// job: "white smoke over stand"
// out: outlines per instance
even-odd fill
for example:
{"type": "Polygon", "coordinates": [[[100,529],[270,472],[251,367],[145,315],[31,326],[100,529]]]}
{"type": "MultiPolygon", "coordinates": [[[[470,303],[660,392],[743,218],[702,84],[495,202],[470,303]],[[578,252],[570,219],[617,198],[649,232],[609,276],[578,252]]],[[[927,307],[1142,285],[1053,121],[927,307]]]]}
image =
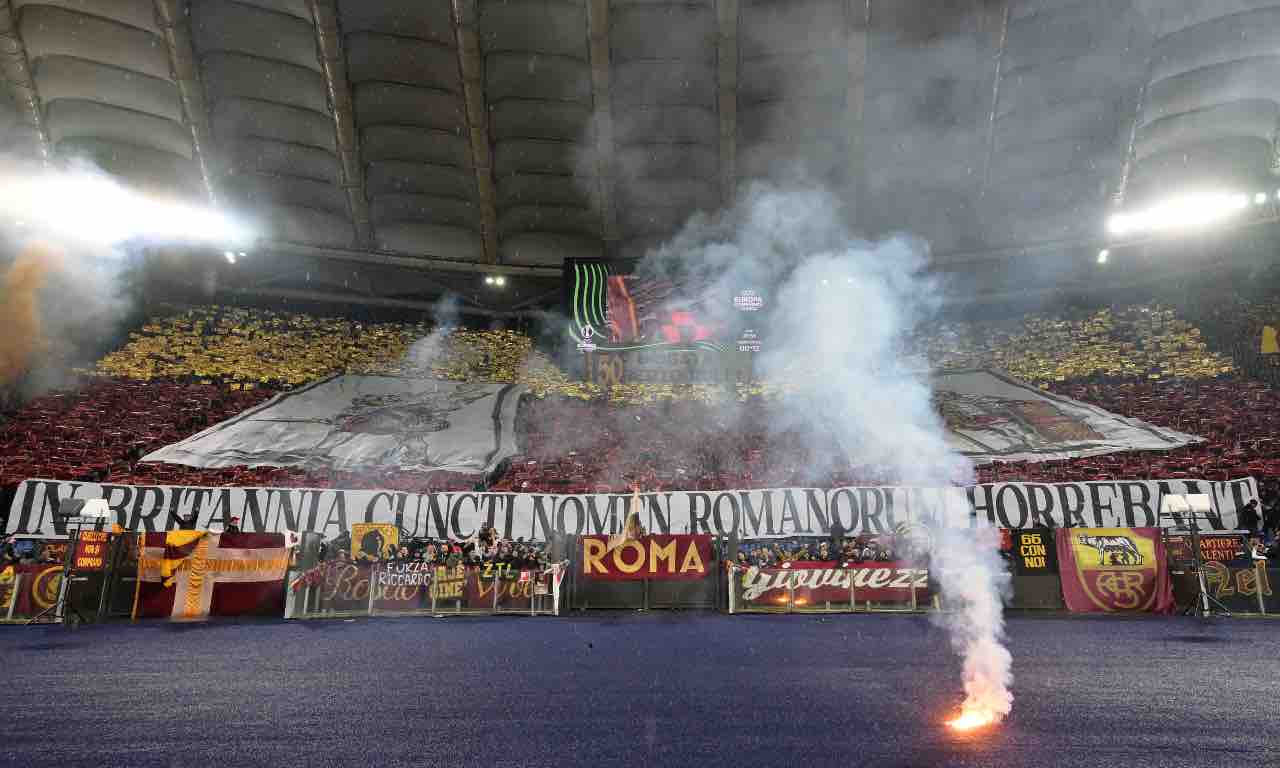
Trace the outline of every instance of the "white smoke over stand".
{"type": "MultiPolygon", "coordinates": [[[[973,483],[972,462],[949,446],[944,423],[933,403],[929,366],[908,349],[908,339],[941,305],[940,285],[928,272],[925,244],[903,236],[873,243],[858,239],[848,230],[840,201],[823,190],[810,187],[781,189],[757,183],[732,210],[715,217],[695,216],[673,241],[648,258],[637,271],[703,285],[701,303],[713,313],[712,322],[736,319],[728,298],[748,288],[767,293],[765,309],[753,321],[765,345],[754,366],[757,378],[786,383],[789,393],[770,409],[770,433],[808,436],[807,452],[820,470],[853,467],[892,483],[938,488],[973,483]]],[[[1003,644],[1003,601],[1010,580],[991,533],[972,530],[967,520],[937,520],[931,566],[947,607],[937,620],[962,660],[965,698],[960,726],[997,721],[1010,711],[1011,656],[1003,644]]]]}

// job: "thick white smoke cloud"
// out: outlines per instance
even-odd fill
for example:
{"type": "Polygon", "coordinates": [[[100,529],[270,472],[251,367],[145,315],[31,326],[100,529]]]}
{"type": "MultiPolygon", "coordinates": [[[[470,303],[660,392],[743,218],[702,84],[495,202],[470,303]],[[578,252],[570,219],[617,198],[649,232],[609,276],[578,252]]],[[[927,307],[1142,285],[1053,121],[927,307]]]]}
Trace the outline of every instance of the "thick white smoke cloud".
{"type": "Polygon", "coordinates": [[[198,244],[229,248],[245,247],[254,235],[245,225],[210,207],[179,200],[149,196],[129,188],[87,162],[72,159],[50,168],[22,158],[0,156],[0,287],[6,294],[0,305],[0,326],[23,330],[0,342],[0,409],[47,390],[75,383],[74,367],[85,366],[112,345],[137,306],[132,293],[138,278],[137,246],[160,244],[198,244]]]}
{"type": "MultiPolygon", "coordinates": [[[[818,188],[779,188],[756,184],[731,211],[716,217],[694,217],[676,238],[641,265],[640,271],[682,278],[699,287],[708,310],[729,321],[735,311],[727,298],[749,288],[766,294],[766,307],[754,321],[765,345],[756,361],[756,377],[788,384],[788,394],[770,409],[770,431],[811,436],[807,452],[822,470],[853,465],[868,469],[890,482],[940,488],[973,482],[973,464],[948,444],[944,422],[933,405],[929,368],[907,346],[910,336],[941,306],[941,286],[928,274],[926,245],[904,235],[872,243],[852,235],[839,199],[818,188]]],[[[947,609],[937,620],[962,658],[966,713],[982,712],[996,721],[1010,711],[1010,655],[1003,645],[1003,595],[1010,580],[993,538],[968,528],[969,520],[945,520],[941,523],[966,527],[935,530],[932,565],[947,609]]]]}

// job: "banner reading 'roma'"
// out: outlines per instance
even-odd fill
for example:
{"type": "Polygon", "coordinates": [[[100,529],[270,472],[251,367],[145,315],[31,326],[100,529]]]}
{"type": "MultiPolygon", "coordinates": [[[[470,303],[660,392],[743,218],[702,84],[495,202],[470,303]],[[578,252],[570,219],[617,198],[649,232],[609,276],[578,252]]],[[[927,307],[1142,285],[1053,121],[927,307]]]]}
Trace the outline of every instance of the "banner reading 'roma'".
{"type": "Polygon", "coordinates": [[[1172,586],[1166,566],[1165,546],[1159,528],[1071,528],[1056,530],[1056,541],[1064,600],[1069,610],[1079,612],[1140,612],[1171,613],[1174,606],[1172,586]]]}
{"type": "Polygon", "coordinates": [[[582,575],[602,580],[683,579],[687,580],[705,578],[712,563],[711,537],[707,535],[649,535],[625,541],[610,548],[610,536],[583,536],[579,538],[581,549],[582,575]]]}

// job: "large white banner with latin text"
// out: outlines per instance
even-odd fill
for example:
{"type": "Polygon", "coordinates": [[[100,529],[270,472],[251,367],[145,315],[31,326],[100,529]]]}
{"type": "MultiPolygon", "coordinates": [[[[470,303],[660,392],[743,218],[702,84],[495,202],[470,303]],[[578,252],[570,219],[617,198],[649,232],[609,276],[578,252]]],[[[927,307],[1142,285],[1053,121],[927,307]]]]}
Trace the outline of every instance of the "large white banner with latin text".
{"type": "MultiPolygon", "coordinates": [[[[1165,494],[1209,494],[1212,504],[1209,528],[1235,530],[1238,509],[1259,495],[1255,479],[1224,480],[1103,481],[1059,484],[1001,483],[960,488],[852,487],[829,489],[796,488],[723,491],[674,491],[642,494],[642,522],[649,533],[706,533],[747,538],[776,538],[800,535],[828,535],[836,525],[846,534],[889,532],[901,523],[922,522],[957,527],[1173,527],[1178,521],[1159,517],[1159,501],[1165,494]]],[[[131,531],[157,531],[180,527],[182,519],[201,529],[220,529],[237,517],[244,532],[316,531],[333,537],[358,522],[391,522],[401,527],[403,537],[467,538],[487,521],[504,537],[540,541],[555,533],[608,534],[620,532],[629,506],[629,495],[573,495],[453,492],[419,493],[367,490],[269,488],[211,488],[111,485],[49,480],[27,480],[17,488],[4,529],[7,534],[58,534],[52,514],[61,499],[107,499],[114,522],[131,531]]]]}

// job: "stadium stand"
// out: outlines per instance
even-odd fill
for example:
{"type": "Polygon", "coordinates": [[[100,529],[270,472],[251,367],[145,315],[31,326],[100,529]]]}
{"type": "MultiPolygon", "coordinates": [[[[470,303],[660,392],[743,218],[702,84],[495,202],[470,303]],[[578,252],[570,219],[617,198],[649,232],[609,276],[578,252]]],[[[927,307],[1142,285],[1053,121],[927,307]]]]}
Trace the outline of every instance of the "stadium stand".
{"type": "MultiPolygon", "coordinates": [[[[229,307],[199,307],[153,319],[102,360],[80,390],[38,397],[0,428],[0,485],[37,477],[187,485],[238,485],[460,490],[486,483],[494,490],[559,492],[624,491],[637,482],[654,489],[739,488],[893,482],[869,466],[814,470],[816,458],[804,455],[797,435],[769,433],[770,400],[779,390],[766,382],[740,387],[735,394],[713,386],[629,385],[616,387],[606,397],[598,388],[572,381],[534,348],[531,338],[512,331],[455,330],[438,334],[413,323],[376,323],[229,307]],[[251,467],[208,469],[138,462],[139,457],[266,400],[277,392],[338,372],[427,374],[453,380],[520,382],[534,395],[520,412],[521,454],[493,478],[395,471],[366,473],[251,467]]],[[[1126,453],[1066,461],[992,464],[978,469],[979,480],[1047,481],[1160,477],[1280,476],[1280,447],[1266,416],[1278,407],[1276,391],[1237,372],[1231,358],[1208,348],[1199,331],[1166,305],[1137,305],[1057,315],[1039,314],[1001,323],[936,325],[916,341],[934,365],[943,368],[999,367],[1040,386],[1132,417],[1203,436],[1206,441],[1165,453],[1126,453]]]]}
{"type": "Polygon", "coordinates": [[[1195,379],[1218,376],[1233,371],[1232,359],[1209,350],[1199,331],[1166,305],[1145,304],[1060,315],[1034,314],[1001,323],[944,323],[919,341],[933,365],[939,368],[993,367],[1005,370],[1017,378],[1034,383],[1061,382],[1097,375],[1120,377],[1173,378],[1195,379]]]}

